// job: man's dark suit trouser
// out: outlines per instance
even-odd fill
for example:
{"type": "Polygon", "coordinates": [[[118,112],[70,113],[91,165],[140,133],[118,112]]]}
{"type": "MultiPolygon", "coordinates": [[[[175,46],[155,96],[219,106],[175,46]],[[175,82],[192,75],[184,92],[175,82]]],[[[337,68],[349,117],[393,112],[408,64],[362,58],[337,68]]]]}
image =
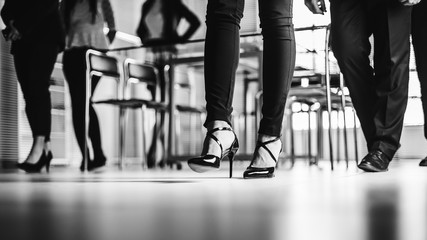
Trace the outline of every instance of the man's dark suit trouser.
{"type": "Polygon", "coordinates": [[[411,15],[412,8],[403,6],[399,3],[392,1],[375,5],[368,1],[354,0],[331,0],[331,23],[332,49],[337,59],[347,85],[367,143],[369,151],[380,150],[391,159],[399,147],[404,115],[406,109],[408,93],[409,67],[409,42],[411,15]],[[371,66],[369,57],[371,49],[369,38],[373,34],[374,44],[374,70],[371,66]]]}
{"type": "Polygon", "coordinates": [[[416,66],[421,88],[421,98],[423,107],[424,117],[424,135],[427,140],[427,75],[427,2],[424,0],[418,4],[413,7],[412,18],[412,41],[414,49],[416,64],[416,66]]]}

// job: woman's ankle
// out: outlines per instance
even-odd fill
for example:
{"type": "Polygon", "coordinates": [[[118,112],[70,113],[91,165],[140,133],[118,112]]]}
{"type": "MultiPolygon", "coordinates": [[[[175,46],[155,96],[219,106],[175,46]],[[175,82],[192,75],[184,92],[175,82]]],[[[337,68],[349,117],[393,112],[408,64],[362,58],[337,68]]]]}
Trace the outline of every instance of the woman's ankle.
{"type": "Polygon", "coordinates": [[[215,120],[213,121],[212,121],[206,124],[206,127],[208,131],[212,130],[216,128],[232,128],[230,124],[228,122],[221,120],[215,120]]]}
{"type": "Polygon", "coordinates": [[[262,134],[258,134],[258,141],[263,143],[269,141],[274,140],[279,137],[270,135],[262,134]]]}
{"type": "Polygon", "coordinates": [[[35,136],[33,139],[33,143],[30,151],[29,154],[24,162],[33,163],[37,162],[44,153],[45,143],[45,137],[43,136],[35,136]]]}
{"type": "Polygon", "coordinates": [[[251,166],[257,168],[255,167],[262,168],[273,167],[275,166],[280,154],[282,147],[281,139],[276,136],[262,134],[258,134],[258,144],[265,144],[266,142],[265,148],[260,146],[254,154],[253,159],[251,163],[251,166]]]}
{"type": "MultiPolygon", "coordinates": [[[[222,151],[226,150],[227,149],[232,145],[236,138],[236,137],[233,131],[224,130],[220,130],[212,133],[218,140],[222,147],[222,151]]],[[[220,145],[213,139],[208,134],[205,139],[205,141],[203,145],[202,155],[207,155],[207,154],[216,156],[221,157],[221,153],[222,154],[220,145]]],[[[206,127],[208,131],[219,128],[225,128],[232,129],[232,128],[226,121],[216,120],[209,123],[208,123],[206,127]]]]}

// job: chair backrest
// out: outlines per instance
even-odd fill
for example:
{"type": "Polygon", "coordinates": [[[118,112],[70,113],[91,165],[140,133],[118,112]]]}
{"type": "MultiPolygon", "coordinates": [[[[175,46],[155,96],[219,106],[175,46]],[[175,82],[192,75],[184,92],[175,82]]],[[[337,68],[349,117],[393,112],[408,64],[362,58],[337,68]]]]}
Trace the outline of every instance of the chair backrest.
{"type": "Polygon", "coordinates": [[[121,92],[123,92],[118,89],[122,88],[122,82],[121,74],[117,58],[113,56],[110,56],[105,53],[90,49],[86,53],[87,80],[87,81],[91,81],[93,76],[100,76],[98,77],[106,76],[116,81],[117,89],[117,97],[121,99],[121,92]]]}
{"type": "Polygon", "coordinates": [[[88,50],[86,54],[86,61],[88,70],[92,75],[109,76],[118,79],[120,78],[120,73],[118,65],[118,61],[115,57],[107,55],[107,54],[94,50],[88,50]]]}
{"type": "Polygon", "coordinates": [[[140,83],[144,83],[151,94],[151,100],[155,101],[158,91],[158,87],[159,79],[158,70],[154,66],[147,64],[143,63],[139,63],[132,59],[126,59],[124,62],[124,78],[125,76],[124,84],[125,82],[124,91],[124,95],[129,94],[130,89],[132,83],[136,84],[140,83]]]}

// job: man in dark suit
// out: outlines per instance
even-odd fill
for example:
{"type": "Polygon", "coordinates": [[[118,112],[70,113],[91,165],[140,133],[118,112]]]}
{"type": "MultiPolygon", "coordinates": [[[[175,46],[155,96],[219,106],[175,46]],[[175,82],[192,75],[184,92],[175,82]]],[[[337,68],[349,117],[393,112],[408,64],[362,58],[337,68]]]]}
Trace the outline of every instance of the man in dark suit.
{"type": "MultiPolygon", "coordinates": [[[[412,16],[412,42],[414,49],[416,64],[416,66],[421,88],[421,99],[423,108],[424,118],[424,135],[427,140],[427,1],[420,1],[420,3],[413,7],[412,16]]],[[[421,166],[427,166],[427,156],[418,164],[421,166]]]]}
{"type": "MultiPolygon", "coordinates": [[[[358,166],[362,170],[370,172],[387,171],[389,163],[400,145],[400,139],[403,126],[403,121],[407,103],[409,74],[409,43],[411,16],[411,7],[421,0],[330,0],[332,49],[342,72],[360,122],[367,143],[368,153],[362,160],[358,166]],[[373,68],[370,62],[371,44],[369,39],[373,35],[374,54],[373,59],[373,68]]],[[[322,13],[324,9],[318,0],[305,0],[307,6],[313,13],[322,13]]]]}

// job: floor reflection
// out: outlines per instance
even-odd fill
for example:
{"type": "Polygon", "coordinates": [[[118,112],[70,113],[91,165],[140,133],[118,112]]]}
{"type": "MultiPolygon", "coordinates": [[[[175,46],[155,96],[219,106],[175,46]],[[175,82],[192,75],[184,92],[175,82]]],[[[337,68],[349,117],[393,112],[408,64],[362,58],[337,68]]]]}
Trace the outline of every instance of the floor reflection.
{"type": "Polygon", "coordinates": [[[393,240],[397,240],[399,235],[398,233],[399,227],[398,228],[399,211],[398,213],[399,201],[398,190],[395,188],[387,188],[383,189],[371,189],[367,191],[366,198],[367,196],[366,203],[367,212],[366,217],[367,240],[377,240],[382,239],[393,240]]]}
{"type": "MultiPolygon", "coordinates": [[[[335,171],[299,164],[293,169],[279,168],[276,178],[264,180],[244,180],[239,177],[228,179],[226,167],[221,171],[199,175],[187,169],[180,171],[117,171],[113,169],[101,174],[80,174],[73,170],[52,169],[51,174],[30,175],[18,173],[0,173],[0,239],[109,240],[123,239],[164,240],[222,239],[269,240],[324,240],[425,240],[427,220],[427,168],[419,168],[416,161],[392,161],[389,172],[369,174],[360,172],[355,168],[346,169],[338,164],[335,171]]],[[[235,168],[235,176],[241,176],[244,166],[235,168]]]]}

